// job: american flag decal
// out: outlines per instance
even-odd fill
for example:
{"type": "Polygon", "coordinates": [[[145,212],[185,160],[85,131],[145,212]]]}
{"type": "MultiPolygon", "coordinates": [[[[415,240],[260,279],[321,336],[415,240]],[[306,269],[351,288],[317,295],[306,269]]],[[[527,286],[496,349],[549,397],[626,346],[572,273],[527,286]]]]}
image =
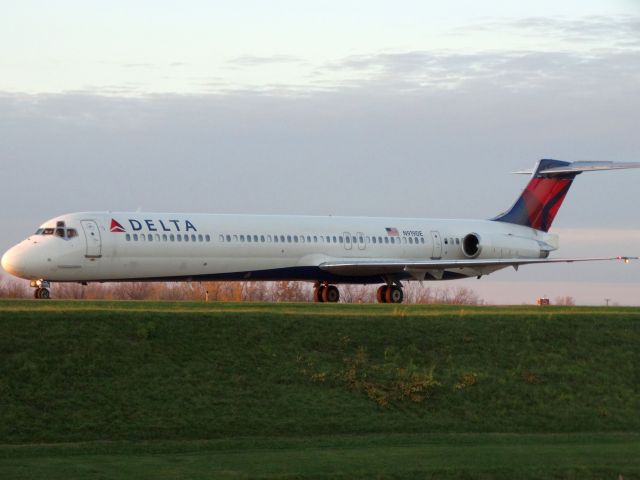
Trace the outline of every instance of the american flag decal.
{"type": "Polygon", "coordinates": [[[388,236],[397,237],[399,236],[399,233],[397,229],[396,228],[386,227],[386,231],[388,236]]]}

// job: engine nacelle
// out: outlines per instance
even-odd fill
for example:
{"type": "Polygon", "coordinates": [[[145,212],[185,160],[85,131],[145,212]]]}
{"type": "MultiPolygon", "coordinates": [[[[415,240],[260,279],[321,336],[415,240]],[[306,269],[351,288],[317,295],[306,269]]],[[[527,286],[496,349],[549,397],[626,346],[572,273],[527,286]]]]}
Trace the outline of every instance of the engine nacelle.
{"type": "Polygon", "coordinates": [[[468,258],[481,258],[485,259],[498,258],[547,258],[550,251],[555,250],[552,246],[538,240],[512,235],[481,235],[474,232],[466,235],[463,239],[462,244],[462,248],[464,255],[468,258]]]}

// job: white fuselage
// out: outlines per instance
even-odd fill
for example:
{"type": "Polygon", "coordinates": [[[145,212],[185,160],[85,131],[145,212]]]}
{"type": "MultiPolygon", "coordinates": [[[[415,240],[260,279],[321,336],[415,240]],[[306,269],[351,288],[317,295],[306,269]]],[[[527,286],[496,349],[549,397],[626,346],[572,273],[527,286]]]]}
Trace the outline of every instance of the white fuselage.
{"type": "MultiPolygon", "coordinates": [[[[191,214],[86,212],[63,215],[45,222],[39,231],[9,250],[2,259],[4,269],[21,278],[66,282],[150,280],[302,280],[341,283],[380,283],[386,280],[379,275],[359,276],[334,275],[319,268],[324,262],[354,259],[388,260],[467,259],[472,257],[463,247],[464,238],[471,233],[481,240],[473,259],[541,258],[557,247],[557,237],[528,227],[496,221],[393,218],[191,214]],[[74,235],[56,235],[57,227],[78,232],[74,235]]],[[[440,277],[444,279],[479,275],[477,269],[460,269],[440,277]]],[[[408,275],[395,275],[397,280],[412,278],[408,275]]],[[[482,273],[489,273],[503,267],[494,267],[482,273]]]]}

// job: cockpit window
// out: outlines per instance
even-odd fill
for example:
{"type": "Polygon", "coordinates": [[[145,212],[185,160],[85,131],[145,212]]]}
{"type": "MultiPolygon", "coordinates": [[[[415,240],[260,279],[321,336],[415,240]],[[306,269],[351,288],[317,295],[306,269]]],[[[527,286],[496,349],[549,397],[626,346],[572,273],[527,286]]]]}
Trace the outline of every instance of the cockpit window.
{"type": "Polygon", "coordinates": [[[35,235],[54,235],[57,237],[65,239],[70,239],[76,237],[78,237],[78,233],[76,229],[57,226],[56,228],[40,228],[36,231],[35,235]]]}

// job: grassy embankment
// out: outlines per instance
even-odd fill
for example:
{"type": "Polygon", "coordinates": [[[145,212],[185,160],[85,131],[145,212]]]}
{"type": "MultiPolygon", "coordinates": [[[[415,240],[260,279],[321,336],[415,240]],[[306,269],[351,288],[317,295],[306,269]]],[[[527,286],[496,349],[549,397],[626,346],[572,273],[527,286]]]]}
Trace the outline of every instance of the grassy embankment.
{"type": "Polygon", "coordinates": [[[98,478],[159,478],[238,478],[259,476],[285,478],[367,478],[381,473],[383,478],[466,478],[465,474],[494,478],[544,478],[552,475],[569,478],[630,478],[640,475],[640,309],[449,307],[369,305],[241,304],[1,301],[0,306],[0,478],[67,478],[95,473],[98,478]]]}

